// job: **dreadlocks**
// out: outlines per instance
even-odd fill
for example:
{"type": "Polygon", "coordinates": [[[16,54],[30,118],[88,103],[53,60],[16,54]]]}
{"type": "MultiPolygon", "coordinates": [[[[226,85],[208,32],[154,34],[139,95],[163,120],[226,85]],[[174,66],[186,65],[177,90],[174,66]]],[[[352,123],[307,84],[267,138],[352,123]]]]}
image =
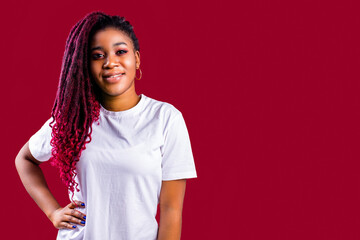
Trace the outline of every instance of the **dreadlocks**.
{"type": "Polygon", "coordinates": [[[90,41],[96,32],[110,26],[120,30],[128,35],[132,40],[134,47],[134,51],[140,50],[138,41],[131,25],[124,17],[116,16],[110,16],[100,11],[96,11],[88,14],[73,26],[67,39],[62,64],[60,77],[55,101],[51,113],[53,120],[49,124],[52,129],[51,139],[52,153],[50,160],[52,166],[56,166],[59,170],[61,179],[72,194],[71,200],[73,199],[75,188],[79,192],[78,185],[75,181],[76,171],[76,164],[80,158],[82,150],[86,149],[85,145],[91,141],[92,125],[95,121],[99,125],[100,101],[100,90],[96,85],[89,71],[89,49],[90,41]]]}

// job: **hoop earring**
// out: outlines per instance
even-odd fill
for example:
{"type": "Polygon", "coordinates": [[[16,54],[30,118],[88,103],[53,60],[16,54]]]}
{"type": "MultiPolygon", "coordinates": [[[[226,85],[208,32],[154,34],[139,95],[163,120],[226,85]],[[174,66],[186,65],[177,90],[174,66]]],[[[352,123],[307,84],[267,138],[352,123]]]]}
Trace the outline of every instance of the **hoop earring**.
{"type": "Polygon", "coordinates": [[[138,68],[140,71],[140,78],[137,78],[135,74],[135,77],[138,81],[139,80],[142,78],[142,72],[140,68],[138,68]]]}

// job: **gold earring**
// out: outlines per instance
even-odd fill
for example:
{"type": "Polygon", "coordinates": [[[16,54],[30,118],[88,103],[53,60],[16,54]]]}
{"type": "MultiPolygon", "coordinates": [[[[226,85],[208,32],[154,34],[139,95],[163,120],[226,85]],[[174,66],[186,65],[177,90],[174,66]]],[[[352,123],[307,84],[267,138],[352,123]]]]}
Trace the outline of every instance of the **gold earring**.
{"type": "Polygon", "coordinates": [[[139,80],[142,78],[142,72],[140,68],[136,68],[140,70],[140,78],[138,78],[135,76],[136,79],[139,80]]]}

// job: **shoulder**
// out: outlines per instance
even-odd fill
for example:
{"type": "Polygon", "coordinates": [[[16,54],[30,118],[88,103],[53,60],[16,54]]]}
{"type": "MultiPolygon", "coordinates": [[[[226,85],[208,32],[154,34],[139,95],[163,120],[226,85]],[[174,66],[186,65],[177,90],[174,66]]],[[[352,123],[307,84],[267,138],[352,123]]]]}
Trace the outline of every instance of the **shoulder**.
{"type": "Polygon", "coordinates": [[[182,114],[180,110],[173,104],[166,101],[164,101],[156,99],[149,97],[146,96],[148,102],[146,107],[148,111],[150,111],[157,118],[165,122],[165,124],[171,123],[177,116],[181,116],[182,114]]]}

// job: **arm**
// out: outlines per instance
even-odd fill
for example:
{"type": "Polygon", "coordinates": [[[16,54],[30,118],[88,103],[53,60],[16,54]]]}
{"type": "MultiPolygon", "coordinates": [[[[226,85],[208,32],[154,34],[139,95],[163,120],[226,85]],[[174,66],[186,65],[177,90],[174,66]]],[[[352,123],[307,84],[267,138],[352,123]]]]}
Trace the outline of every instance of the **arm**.
{"type": "MultiPolygon", "coordinates": [[[[83,214],[79,211],[75,210],[76,204],[70,202],[66,207],[62,208],[56,200],[52,193],[51,193],[45,180],[44,174],[39,166],[42,162],[34,158],[31,153],[29,147],[28,141],[21,149],[16,157],[15,161],[15,165],[22,182],[25,188],[29,194],[40,208],[46,215],[56,228],[65,228],[74,229],[74,225],[69,223],[75,223],[85,225],[83,222],[85,214],[83,214]]],[[[82,204],[78,200],[77,204],[82,204]]]]}
{"type": "Polygon", "coordinates": [[[162,181],[159,204],[160,204],[160,221],[157,240],[180,240],[181,233],[182,219],[182,214],[183,204],[185,193],[186,183],[186,179],[178,179],[180,180],[162,181]]]}
{"type": "Polygon", "coordinates": [[[16,157],[15,161],[15,165],[21,180],[25,188],[29,194],[36,203],[45,214],[50,218],[51,213],[60,207],[59,203],[56,200],[50,191],[46,182],[42,171],[39,165],[42,163],[33,157],[29,149],[29,143],[27,142],[21,149],[16,157]]]}

